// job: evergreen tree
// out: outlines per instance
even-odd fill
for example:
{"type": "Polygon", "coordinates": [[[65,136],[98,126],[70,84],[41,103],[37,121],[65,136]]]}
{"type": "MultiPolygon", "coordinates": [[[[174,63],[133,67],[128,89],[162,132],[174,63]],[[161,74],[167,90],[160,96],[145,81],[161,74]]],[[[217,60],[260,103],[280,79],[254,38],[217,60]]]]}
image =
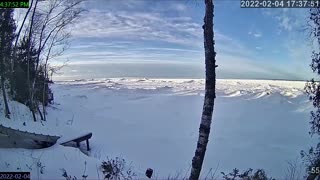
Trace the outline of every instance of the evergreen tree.
{"type": "Polygon", "coordinates": [[[14,42],[16,26],[13,17],[13,9],[0,9],[0,65],[1,85],[2,93],[5,105],[5,116],[10,119],[10,112],[8,104],[8,100],[6,94],[6,88],[5,83],[8,79],[9,82],[9,73],[8,69],[9,70],[11,66],[10,64],[12,56],[13,40],[14,42]]]}
{"type": "Polygon", "coordinates": [[[36,50],[33,45],[31,45],[30,49],[30,59],[28,59],[28,53],[27,49],[29,48],[29,40],[26,40],[26,38],[23,38],[17,48],[16,56],[16,60],[14,64],[14,71],[12,87],[15,93],[14,94],[14,100],[15,100],[28,106],[30,105],[29,99],[30,95],[29,88],[28,88],[31,81],[30,79],[34,79],[35,65],[36,57],[37,53],[36,50]]]}
{"type": "MultiPolygon", "coordinates": [[[[306,92],[309,96],[310,101],[312,101],[315,110],[311,112],[311,119],[310,123],[311,125],[311,129],[310,133],[312,136],[317,135],[319,139],[320,131],[320,82],[313,79],[307,83],[305,87],[306,92]]],[[[311,69],[315,73],[319,76],[320,74],[320,48],[319,50],[320,44],[320,8],[311,8],[310,12],[311,32],[312,38],[316,47],[312,54],[312,61],[310,65],[311,69]]],[[[307,171],[309,174],[308,180],[310,179],[314,179],[318,174],[319,169],[315,169],[316,167],[320,168],[320,143],[318,143],[316,147],[311,147],[309,151],[307,152],[302,151],[301,154],[307,164],[307,171]]]]}
{"type": "Polygon", "coordinates": [[[36,70],[37,51],[35,47],[27,38],[23,38],[19,44],[16,50],[16,60],[14,65],[13,88],[14,92],[15,92],[14,96],[14,100],[15,100],[28,106],[32,112],[39,112],[41,117],[42,115],[39,109],[39,104],[43,102],[46,107],[51,101],[50,95],[52,94],[47,81],[47,78],[45,78],[45,70],[42,64],[36,73],[36,70]],[[30,97],[31,91],[30,93],[31,82],[36,81],[34,91],[35,96],[33,104],[30,101],[30,97]],[[31,43],[30,48],[28,43],[31,43]],[[30,53],[30,56],[27,55],[30,53]],[[28,47],[30,50],[28,51],[28,47]]]}

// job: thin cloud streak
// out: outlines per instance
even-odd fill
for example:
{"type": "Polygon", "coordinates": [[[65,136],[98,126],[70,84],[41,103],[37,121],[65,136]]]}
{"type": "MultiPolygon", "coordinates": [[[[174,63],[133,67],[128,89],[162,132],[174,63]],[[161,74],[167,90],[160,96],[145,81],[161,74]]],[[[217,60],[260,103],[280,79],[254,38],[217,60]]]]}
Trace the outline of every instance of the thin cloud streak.
{"type": "Polygon", "coordinates": [[[86,37],[113,38],[137,40],[148,40],[161,41],[190,46],[197,46],[200,45],[196,43],[202,36],[202,32],[201,25],[193,22],[191,18],[185,17],[180,18],[172,17],[164,17],[160,14],[154,13],[128,12],[124,11],[110,12],[105,12],[97,10],[93,10],[88,12],[79,23],[74,26],[72,34],[76,37],[86,37]]]}

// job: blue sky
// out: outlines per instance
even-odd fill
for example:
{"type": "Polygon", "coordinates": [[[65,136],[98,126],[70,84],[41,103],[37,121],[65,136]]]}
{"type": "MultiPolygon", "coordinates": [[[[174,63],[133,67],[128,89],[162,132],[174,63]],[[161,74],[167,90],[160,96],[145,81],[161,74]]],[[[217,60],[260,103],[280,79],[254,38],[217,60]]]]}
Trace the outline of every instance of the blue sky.
{"type": "MultiPolygon", "coordinates": [[[[202,0],[89,0],[83,5],[88,11],[84,13],[79,22],[72,26],[72,41],[70,49],[66,51],[65,55],[54,61],[59,62],[68,59],[71,64],[111,63],[162,63],[171,64],[188,63],[197,66],[204,64],[203,41],[203,31],[201,27],[203,23],[204,7],[202,0]]],[[[245,75],[255,78],[309,79],[312,74],[309,67],[310,61],[310,45],[306,29],[308,9],[241,9],[239,0],[215,0],[215,8],[214,27],[216,44],[218,73],[241,75],[245,75]]]]}

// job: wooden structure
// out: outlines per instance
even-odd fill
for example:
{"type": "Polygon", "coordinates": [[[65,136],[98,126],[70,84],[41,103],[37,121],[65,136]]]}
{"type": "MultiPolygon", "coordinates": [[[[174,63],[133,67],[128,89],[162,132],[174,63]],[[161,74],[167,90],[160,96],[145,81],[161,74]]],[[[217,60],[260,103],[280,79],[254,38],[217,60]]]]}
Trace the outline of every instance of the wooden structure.
{"type": "Polygon", "coordinates": [[[58,136],[48,135],[33,133],[34,132],[23,131],[18,129],[14,129],[10,127],[6,127],[0,124],[0,134],[4,135],[12,140],[12,142],[15,142],[17,139],[18,141],[25,140],[30,140],[34,142],[34,144],[36,144],[42,147],[43,148],[49,147],[55,144],[60,137],[58,136]]]}
{"type": "Polygon", "coordinates": [[[90,151],[89,140],[92,136],[92,135],[91,131],[90,133],[88,133],[82,136],[77,137],[79,138],[74,138],[70,140],[66,141],[62,143],[59,144],[64,145],[65,145],[72,142],[75,142],[77,147],[79,148],[80,147],[80,143],[83,141],[87,141],[86,142],[87,151],[90,151]]]}
{"type": "MultiPolygon", "coordinates": [[[[32,132],[25,131],[18,129],[14,129],[10,127],[2,126],[4,125],[0,124],[0,139],[3,143],[5,141],[8,145],[6,146],[10,147],[29,148],[34,149],[34,147],[40,148],[44,148],[49,147],[55,144],[60,137],[59,136],[49,135],[40,134],[32,132]]],[[[81,135],[76,138],[71,137],[71,138],[65,140],[64,142],[60,143],[60,145],[66,145],[73,142],[76,143],[76,147],[80,148],[80,143],[84,141],[86,141],[87,152],[88,151],[90,151],[89,140],[92,136],[92,132],[81,135]]]]}

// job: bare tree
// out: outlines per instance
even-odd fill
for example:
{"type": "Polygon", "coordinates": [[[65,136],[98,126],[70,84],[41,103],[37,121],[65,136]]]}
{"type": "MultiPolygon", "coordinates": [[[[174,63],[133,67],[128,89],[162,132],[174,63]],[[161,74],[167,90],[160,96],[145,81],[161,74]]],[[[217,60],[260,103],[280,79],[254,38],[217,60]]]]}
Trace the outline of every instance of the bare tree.
{"type": "Polygon", "coordinates": [[[216,75],[215,68],[217,67],[215,58],[216,54],[214,47],[214,40],[213,23],[214,9],[213,0],[205,0],[205,13],[203,29],[204,29],[204,38],[205,60],[206,77],[205,80],[205,93],[204,102],[201,120],[199,131],[199,135],[196,149],[195,154],[192,160],[192,164],[191,173],[189,179],[192,180],[198,180],[199,178],[203,163],[208,142],[211,127],[212,117],[214,106],[214,101],[216,97],[215,91],[216,81],[216,75]]]}
{"type": "Polygon", "coordinates": [[[52,81],[53,79],[53,74],[61,74],[63,73],[59,72],[63,67],[67,66],[69,61],[65,61],[62,65],[51,65],[48,63],[47,67],[48,73],[47,71],[48,75],[48,78],[50,75],[49,81],[52,81]]]}
{"type": "MultiPolygon", "coordinates": [[[[33,44],[37,46],[37,55],[35,65],[35,70],[31,76],[36,78],[39,73],[44,73],[44,82],[37,82],[38,83],[43,83],[44,87],[46,85],[48,77],[47,68],[49,59],[57,56],[62,54],[66,47],[62,44],[67,44],[70,35],[67,31],[68,26],[75,22],[83,11],[79,4],[85,0],[35,0],[35,4],[33,10],[32,16],[29,23],[29,33],[28,38],[33,44]],[[38,6],[38,3],[43,3],[43,6],[38,6]]],[[[36,85],[37,78],[28,79],[30,80],[29,87],[31,108],[32,110],[34,120],[36,121],[36,118],[34,114],[34,110],[38,110],[41,117],[41,113],[39,107],[39,102],[35,100],[36,89],[36,85]]],[[[43,94],[42,102],[44,107],[44,100],[45,96],[43,94]]],[[[45,113],[45,108],[43,108],[43,113],[45,113]]],[[[45,116],[40,119],[45,120],[45,116]]],[[[44,89],[42,90],[46,91],[45,87],[44,89]]]]}
{"type": "Polygon", "coordinates": [[[27,58],[28,62],[27,75],[27,80],[29,96],[29,107],[32,113],[32,115],[35,122],[36,120],[34,105],[31,94],[32,89],[31,88],[30,81],[31,83],[30,76],[30,67],[31,51],[31,47],[33,36],[32,38],[33,32],[32,34],[34,23],[35,15],[37,6],[39,1],[37,0],[36,1],[34,6],[32,15],[30,19],[28,35],[27,40],[28,47],[27,48],[27,58]]]}
{"type": "Polygon", "coordinates": [[[62,54],[67,47],[68,44],[66,42],[70,36],[70,33],[62,33],[61,31],[63,30],[64,26],[61,26],[56,32],[52,38],[50,44],[49,43],[47,54],[45,58],[44,67],[44,73],[45,80],[43,81],[43,85],[42,104],[43,115],[45,122],[46,120],[46,111],[45,107],[46,101],[45,103],[47,91],[46,87],[49,81],[48,70],[48,62],[50,58],[53,58],[62,54]],[[64,47],[59,51],[54,52],[56,53],[51,53],[54,47],[56,46],[60,46],[61,45],[64,47]]]}

